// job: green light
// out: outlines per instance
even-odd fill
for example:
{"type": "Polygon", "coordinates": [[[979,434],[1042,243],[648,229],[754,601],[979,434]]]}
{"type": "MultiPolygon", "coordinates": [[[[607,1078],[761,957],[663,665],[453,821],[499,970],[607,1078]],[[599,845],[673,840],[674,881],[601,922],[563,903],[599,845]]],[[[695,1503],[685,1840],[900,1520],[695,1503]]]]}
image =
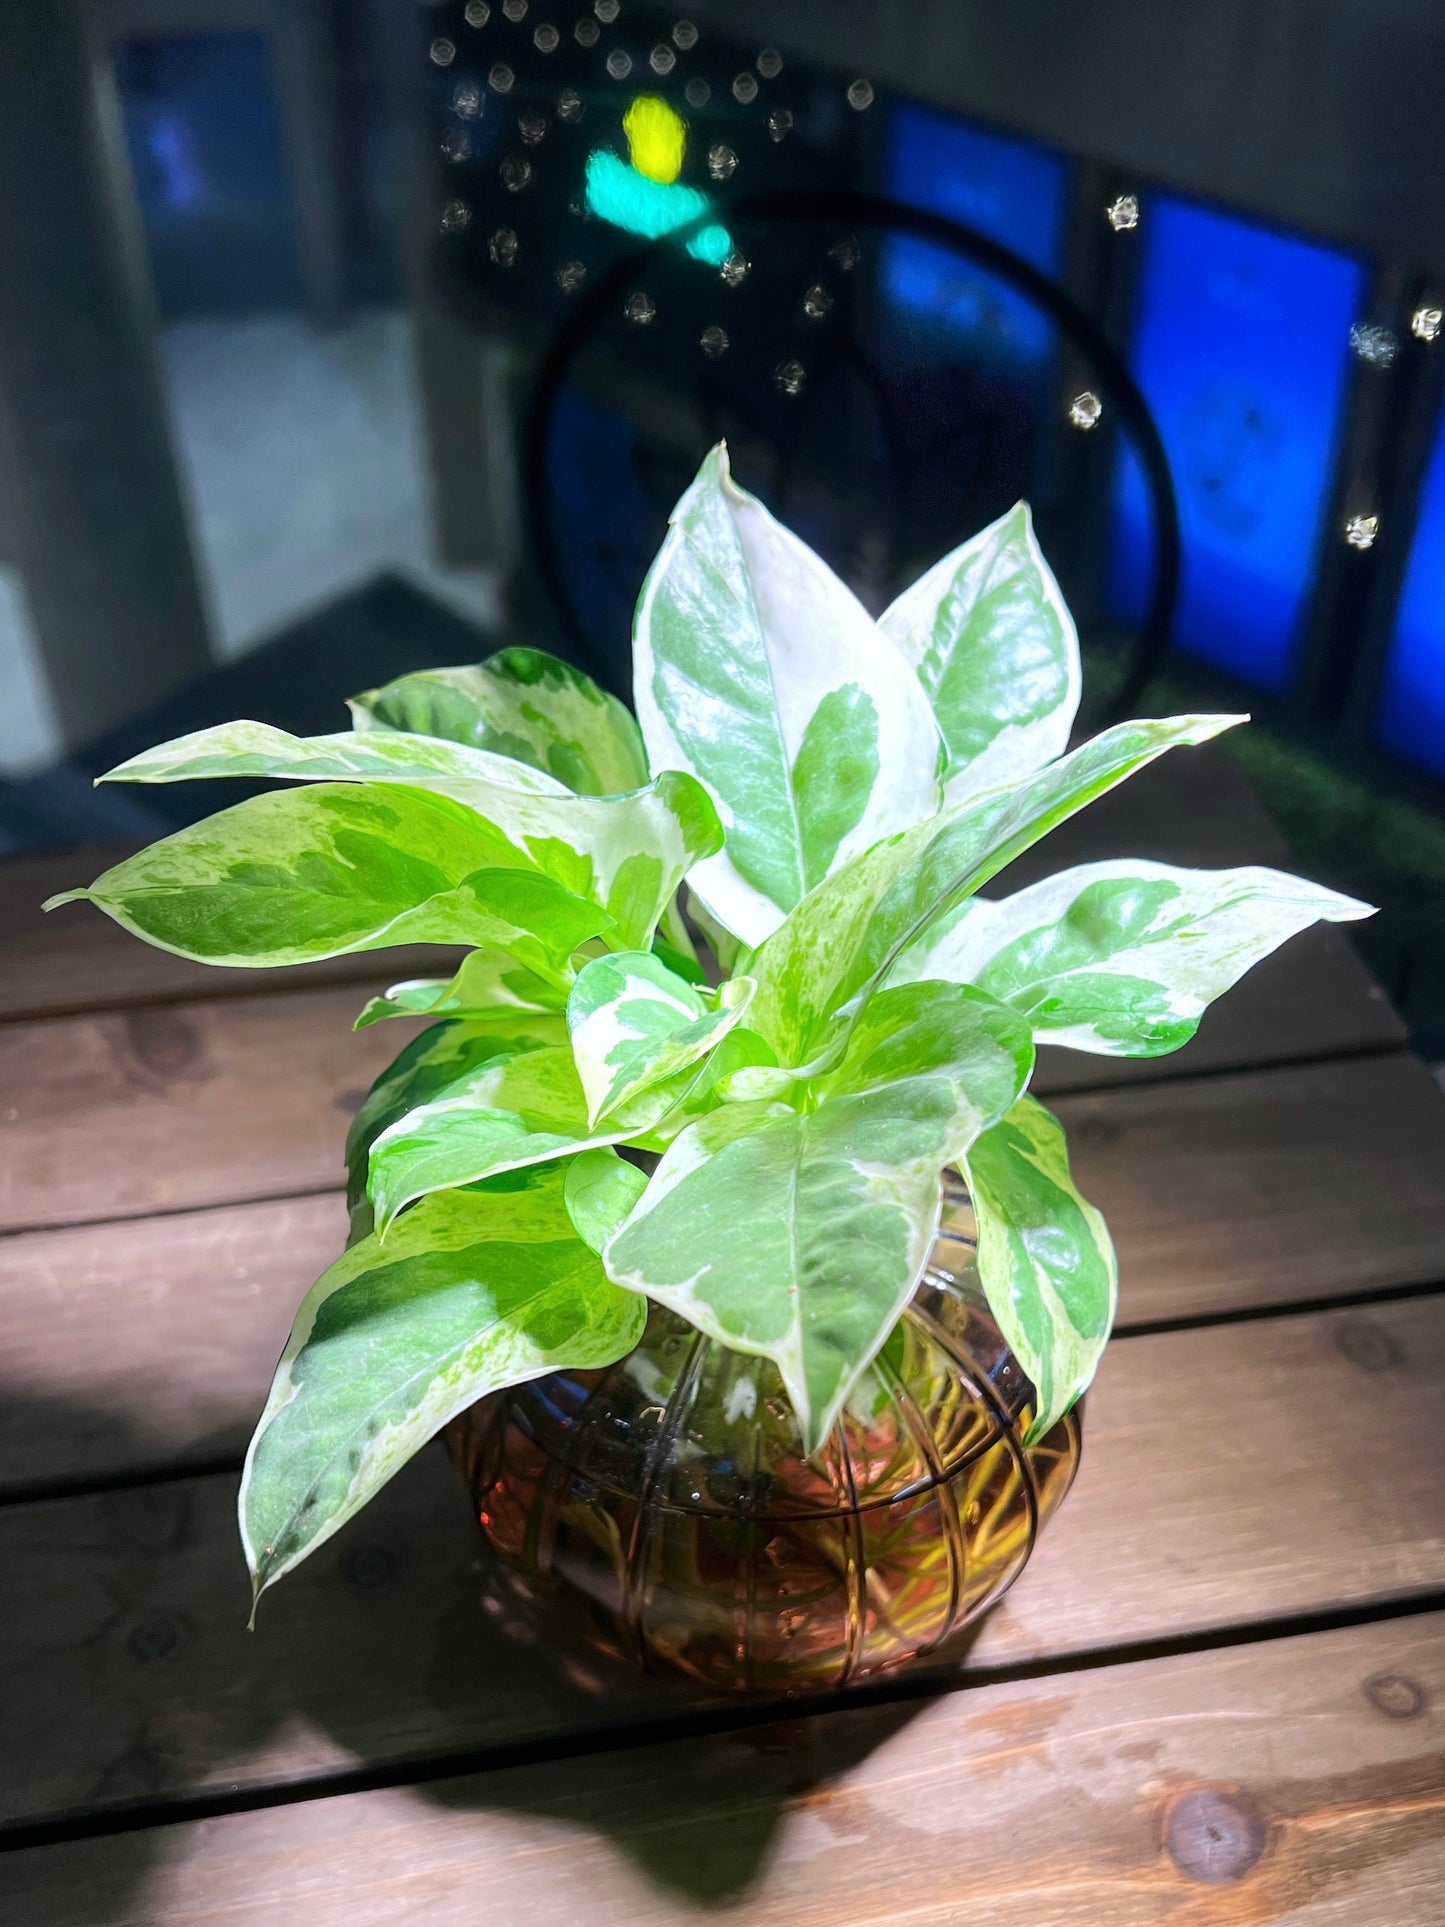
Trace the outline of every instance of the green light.
{"type": "MultiPolygon", "coordinates": [[[[649,179],[607,149],[597,149],[587,158],[586,194],[589,209],[600,218],[644,239],[655,239],[689,225],[711,209],[711,200],[699,190],[680,184],[666,184],[649,179]]],[[[703,228],[685,244],[689,255],[718,268],[734,250],[729,230],[716,224],[703,228]]]]}

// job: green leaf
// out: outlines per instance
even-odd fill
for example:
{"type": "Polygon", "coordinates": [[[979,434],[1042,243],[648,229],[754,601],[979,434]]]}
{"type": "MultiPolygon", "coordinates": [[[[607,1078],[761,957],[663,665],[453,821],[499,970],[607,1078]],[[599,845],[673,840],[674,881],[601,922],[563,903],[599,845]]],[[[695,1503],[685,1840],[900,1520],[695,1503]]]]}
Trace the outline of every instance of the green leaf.
{"type": "Polygon", "coordinates": [[[639,789],[650,775],[638,725],[625,707],[573,666],[535,649],[512,646],[480,664],[410,674],[350,701],[357,732],[394,729],[461,743],[535,767],[581,795],[607,795],[639,789]]]}
{"type": "Polygon", "coordinates": [[[463,746],[419,736],[378,732],[306,739],[246,721],[201,731],[151,751],[110,773],[110,780],[173,781],[197,777],[265,775],[284,780],[329,782],[362,770],[443,794],[477,814],[475,836],[486,844],[473,867],[515,867],[544,873],[573,894],[604,906],[615,920],[623,947],[645,946],[688,868],[721,847],[722,829],[707,791],[690,776],[674,770],[629,795],[585,797],[571,795],[524,766],[463,746]]]}
{"type": "Polygon", "coordinates": [[[255,797],[164,839],[106,872],[91,887],[52,898],[47,906],[88,899],[132,932],[176,954],[219,964],[252,967],[280,966],[408,942],[503,946],[528,967],[555,978],[576,946],[614,926],[611,914],[539,872],[495,868],[497,833],[465,806],[423,789],[394,784],[336,785],[255,797]]]}
{"type": "Polygon", "coordinates": [[[965,1174],[977,1219],[979,1280],[1004,1337],[1036,1389],[1039,1403],[1028,1433],[1029,1443],[1041,1439],[1090,1384],[1111,1328],[1117,1300],[1117,1262],[1104,1220],[1073,1186],[1062,1126],[1037,1100],[1025,1096],[1002,1122],[980,1136],[966,1157],[965,1174]]]}
{"type": "Polygon", "coordinates": [[[1030,1017],[1036,1040],[1107,1055],[1154,1056],[1177,1049],[1194,1035],[1205,1008],[1280,944],[1317,920],[1348,921],[1372,914],[1370,906],[1280,872],[1254,867],[1212,872],[1185,870],[1138,859],[1075,867],[998,903],[974,899],[949,927],[930,931],[900,956],[889,981],[937,978],[973,983],[1030,1017]]]}
{"type": "Polygon", "coordinates": [[[99,781],[161,783],[214,778],[276,778],[299,781],[377,781],[417,783],[475,806],[478,793],[484,800],[495,787],[554,797],[567,797],[568,789],[541,772],[505,757],[419,734],[339,732],[306,738],[257,721],[241,720],[196,731],[147,750],[109,770],[99,781]]]}
{"type": "Polygon", "coordinates": [[[608,1147],[586,1151],[568,1161],[565,1170],[564,1196],[569,1216],[577,1234],[588,1247],[599,1254],[611,1236],[632,1211],[646,1187],[647,1174],[608,1147]]]}
{"type": "Polygon", "coordinates": [[[414,1109],[427,1103],[479,1068],[531,1050],[566,1046],[565,1020],[560,1014],[516,1015],[512,1022],[452,1020],[435,1023],[409,1042],[375,1082],[352,1122],[346,1141],[347,1191],[353,1238],[373,1230],[373,1217],[366,1189],[371,1146],[382,1132],[414,1109]]]}
{"type": "Polygon", "coordinates": [[[673,1308],[720,1343],[776,1361],[800,1417],[809,1451],[821,1447],[851,1389],[885,1341],[920,1278],[938,1221],[941,1170],[1014,1103],[1032,1062],[1027,1026],[1015,1013],[959,986],[919,986],[883,993],[871,1007],[843,1065],[821,1090],[819,1108],[804,1114],[777,1103],[731,1104],[689,1126],[667,1151],[636,1208],[603,1249],[608,1276],[673,1308]]]}
{"type": "Polygon", "coordinates": [[[358,1030],[392,1017],[428,1015],[437,1018],[459,1016],[475,1019],[494,1016],[508,1021],[520,1012],[565,1011],[572,973],[569,967],[552,979],[527,969],[505,950],[477,950],[469,953],[451,979],[410,979],[392,986],[366,1004],[354,1027],[358,1030]]]}
{"type": "Polygon", "coordinates": [[[937,809],[938,736],[923,689],[856,599],[817,556],[730,480],[725,448],[717,446],[674,511],[669,534],[643,589],[635,625],[636,705],[653,767],[691,770],[712,790],[727,831],[726,847],[693,870],[688,885],[713,916],[747,944],[758,944],[828,871],[878,840],[937,809]]]}
{"type": "Polygon", "coordinates": [[[831,1024],[845,1005],[865,998],[882,982],[901,952],[939,917],[967,897],[1050,830],[1171,747],[1205,741],[1240,719],[1226,716],[1189,716],[1117,725],[1033,776],[975,799],[876,845],[813,891],[748,963],[759,989],[748,1021],[771,1042],[785,1066],[809,1065],[818,1050],[835,1051],[843,1032],[831,1024]]]}
{"type": "Polygon", "coordinates": [[[669,1084],[651,1090],[596,1129],[589,1127],[585,1099],[569,1046],[499,1056],[462,1075],[433,1098],[410,1109],[376,1136],[371,1144],[368,1189],[379,1231],[383,1233],[406,1206],[426,1194],[476,1183],[495,1175],[629,1138],[665,1113],[679,1093],[669,1084]]]}
{"type": "Polygon", "coordinates": [[[699,991],[650,953],[638,951],[609,955],[585,964],[579,974],[568,1003],[568,1022],[577,1071],[586,1099],[589,1126],[638,1093],[704,1057],[744,1015],[755,988],[749,978],[733,979],[715,997],[699,991]]]}
{"type": "Polygon", "coordinates": [[[1065,750],[1081,692],[1081,670],[1075,625],[1038,546],[1027,505],[1022,503],[938,562],[887,610],[878,624],[912,662],[931,701],[946,751],[946,799],[950,804],[1038,770],[1065,750]]]}
{"type": "Polygon", "coordinates": [[[240,1530],[256,1596],[339,1529],[442,1426],[488,1392],[557,1370],[603,1367],[626,1355],[642,1335],[646,1304],[608,1281],[595,1254],[576,1236],[564,1206],[562,1172],[528,1174],[504,1190],[430,1198],[397,1227],[384,1247],[372,1236],[352,1246],[317,1282],[300,1307],[246,1460],[239,1502],[240,1530]]]}

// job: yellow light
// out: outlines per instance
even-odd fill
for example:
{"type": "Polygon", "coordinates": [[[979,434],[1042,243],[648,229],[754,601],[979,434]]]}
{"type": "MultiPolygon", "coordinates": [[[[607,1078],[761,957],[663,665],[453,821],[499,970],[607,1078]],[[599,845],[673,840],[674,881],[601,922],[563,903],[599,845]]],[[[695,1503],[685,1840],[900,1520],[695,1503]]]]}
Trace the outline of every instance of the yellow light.
{"type": "Polygon", "coordinates": [[[687,143],[687,125],[667,101],[659,97],[643,95],[633,100],[624,117],[623,128],[628,140],[632,165],[646,178],[665,185],[675,182],[681,172],[687,143]]]}

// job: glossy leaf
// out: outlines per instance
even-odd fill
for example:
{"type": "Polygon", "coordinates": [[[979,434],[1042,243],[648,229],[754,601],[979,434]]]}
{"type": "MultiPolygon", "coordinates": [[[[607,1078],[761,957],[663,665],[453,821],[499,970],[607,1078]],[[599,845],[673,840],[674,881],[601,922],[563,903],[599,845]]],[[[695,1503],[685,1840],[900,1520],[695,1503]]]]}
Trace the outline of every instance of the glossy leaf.
{"type": "Polygon", "coordinates": [[[476,806],[498,786],[535,795],[566,797],[567,787],[530,766],[505,757],[420,734],[339,732],[303,738],[259,721],[241,720],[196,731],[156,746],[114,767],[99,780],[110,782],[163,783],[214,778],[272,778],[300,781],[376,781],[416,783],[476,806]]]}
{"type": "Polygon", "coordinates": [[[945,747],[946,798],[950,804],[1043,767],[1066,749],[1081,690],[1081,670],[1075,625],[1037,543],[1027,505],[1021,503],[933,566],[886,611],[878,624],[914,666],[932,705],[945,747]]]}
{"type": "Polygon", "coordinates": [[[353,1120],[346,1139],[347,1191],[353,1238],[373,1230],[373,1215],[367,1192],[370,1150],[377,1137],[409,1112],[431,1101],[485,1065],[493,1065],[529,1050],[566,1047],[565,1018],[560,1014],[518,1015],[509,1023],[456,1019],[435,1023],[409,1042],[376,1080],[353,1120]]]}
{"type": "Polygon", "coordinates": [[[705,994],[673,972],[654,954],[638,951],[612,954],[587,963],[580,972],[568,1002],[568,1021],[577,1072],[585,1095],[589,1126],[646,1087],[671,1076],[705,1056],[743,1016],[755,988],[749,978],[733,979],[716,995],[705,994]]]}
{"type": "Polygon", "coordinates": [[[366,1004],[354,1027],[358,1030],[392,1017],[415,1016],[511,1019],[518,1014],[565,1011],[572,975],[570,967],[551,979],[521,966],[506,950],[471,951],[451,978],[411,979],[392,986],[366,1004]]]}
{"type": "Polygon", "coordinates": [[[647,1185],[647,1174],[609,1148],[596,1148],[570,1159],[565,1168],[564,1196],[569,1216],[579,1238],[598,1254],[634,1208],[647,1185]]]}
{"type": "Polygon", "coordinates": [[[726,847],[691,872],[689,886],[715,918],[747,944],[759,943],[816,883],[858,851],[937,809],[938,736],[921,686],[857,600],[817,556],[731,481],[724,447],[712,451],[673,513],[670,530],[639,601],[634,638],[636,705],[653,767],[691,770],[712,790],[727,831],[726,847]]]}
{"type": "Polygon", "coordinates": [[[1092,1379],[1112,1325],[1117,1299],[1117,1262],[1104,1220],[1073,1186],[1061,1124],[1038,1100],[1025,1097],[965,1155],[965,1172],[977,1221],[979,1279],[1004,1337],[1037,1390],[1038,1402],[1028,1441],[1039,1440],[1074,1403],[1092,1379]]]}
{"type": "Polygon", "coordinates": [[[512,646],[479,664],[413,673],[352,699],[350,704],[357,732],[395,729],[460,743],[535,767],[580,795],[609,795],[638,789],[647,783],[649,772],[638,724],[624,706],[573,666],[533,648],[512,646]]]}
{"type": "Polygon", "coordinates": [[[562,1172],[555,1169],[482,1194],[452,1194],[424,1201],[383,1244],[373,1236],[354,1244],[318,1281],[301,1305],[246,1461],[239,1502],[240,1533],[257,1595],[330,1537],[442,1426],[488,1392],[557,1370],[603,1367],[626,1355],[641,1335],[646,1315],[644,1301],[609,1282],[596,1255],[577,1237],[565,1208],[562,1172]]]}
{"type": "Polygon", "coordinates": [[[1224,715],[1119,724],[1017,785],[987,793],[874,847],[811,893],[748,964],[759,988],[748,1022],[772,1043],[782,1063],[797,1066],[811,1062],[816,1051],[835,1052],[843,1033],[832,1021],[852,1000],[865,997],[884,980],[900,953],[938,918],[969,896],[1050,830],[1171,747],[1204,741],[1241,719],[1224,715]]]}
{"type": "Polygon", "coordinates": [[[375,1137],[370,1150],[368,1189],[378,1229],[383,1232],[409,1203],[432,1192],[470,1185],[495,1175],[629,1139],[665,1113],[680,1091],[663,1083],[592,1128],[570,1046],[499,1056],[463,1075],[430,1100],[411,1109],[375,1137]]]}
{"type": "Polygon", "coordinates": [[[1036,1040],[1107,1055],[1154,1056],[1177,1049],[1194,1035],[1205,1008],[1280,944],[1318,920],[1347,921],[1371,914],[1370,906],[1277,871],[1253,867],[1207,873],[1130,859],[1073,868],[1000,902],[970,901],[948,928],[930,932],[901,955],[890,976],[893,982],[939,978],[976,984],[1029,1017],[1036,1040]]]}
{"type": "Polygon", "coordinates": [[[777,1103],[733,1104],[690,1125],[669,1148],[636,1208],[603,1249],[608,1276],[669,1306],[720,1343],[775,1360],[797,1409],[810,1452],[824,1442],[852,1386],[883,1344],[920,1278],[938,1222],[941,1170],[1014,1103],[1033,1061],[1026,1023],[1007,1009],[962,987],[919,985],[876,998],[843,1063],[806,1114],[777,1103]]]}
{"type": "Polygon", "coordinates": [[[47,906],[88,899],[125,927],[160,947],[204,962],[249,967],[281,966],[402,943],[467,943],[507,948],[524,966],[555,978],[579,944],[614,926],[611,914],[538,871],[495,868],[497,834],[469,808],[420,788],[391,784],[335,785],[254,797],[152,845],[103,874],[91,887],[54,897],[47,906]]]}
{"type": "Polygon", "coordinates": [[[487,844],[478,864],[540,871],[576,895],[604,906],[617,923],[620,944],[645,946],[689,866],[721,847],[722,830],[709,796],[692,777],[673,770],[628,796],[578,797],[540,779],[525,766],[470,748],[419,736],[377,732],[304,739],[256,723],[236,723],[184,736],[110,772],[112,780],[172,781],[195,777],[266,775],[277,779],[327,782],[352,773],[348,765],[375,763],[391,770],[393,779],[443,794],[477,813],[476,836],[487,844]],[[496,771],[522,775],[531,788],[498,779],[496,771]]]}

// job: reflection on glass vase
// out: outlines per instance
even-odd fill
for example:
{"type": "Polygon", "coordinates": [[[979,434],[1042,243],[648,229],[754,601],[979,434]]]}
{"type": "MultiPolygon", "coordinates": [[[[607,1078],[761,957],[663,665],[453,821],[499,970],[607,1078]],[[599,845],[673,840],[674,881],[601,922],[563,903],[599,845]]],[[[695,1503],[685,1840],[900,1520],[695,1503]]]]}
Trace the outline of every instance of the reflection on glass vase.
{"type": "Polygon", "coordinates": [[[966,1192],[950,1172],[941,1227],[924,1283],[818,1456],[805,1459],[796,1421],[775,1366],[713,1344],[672,1313],[653,1306],[641,1344],[605,1372],[561,1372],[491,1396],[454,1421],[447,1432],[493,1554],[491,1609],[547,1646],[576,1678],[601,1686],[620,1664],[726,1691],[813,1692],[897,1668],[928,1655],[1005,1590],[1024,1566],[1039,1530],[1069,1489],[1080,1458],[1080,1413],[1071,1413],[1034,1446],[1023,1446],[1034,1394],[985,1307],[974,1270],[973,1219],[966,1192]]]}

